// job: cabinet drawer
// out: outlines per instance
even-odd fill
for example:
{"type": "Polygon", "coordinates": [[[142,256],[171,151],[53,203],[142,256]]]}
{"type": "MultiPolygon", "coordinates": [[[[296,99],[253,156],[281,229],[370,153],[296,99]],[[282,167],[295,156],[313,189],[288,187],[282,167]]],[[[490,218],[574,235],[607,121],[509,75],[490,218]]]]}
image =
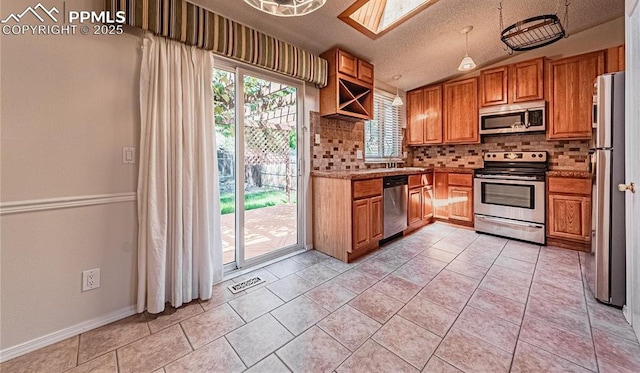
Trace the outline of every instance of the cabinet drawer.
{"type": "Polygon", "coordinates": [[[357,199],[362,198],[382,195],[383,187],[381,178],[374,179],[357,181],[353,181],[353,200],[357,199]]]}
{"type": "Polygon", "coordinates": [[[548,180],[549,193],[573,194],[586,195],[591,195],[592,183],[590,179],[572,178],[562,178],[550,177],[548,180]]]}
{"type": "Polygon", "coordinates": [[[471,174],[463,174],[449,173],[448,178],[448,183],[449,185],[460,186],[471,187],[473,184],[473,175],[471,174]]]}
{"type": "Polygon", "coordinates": [[[357,59],[353,56],[341,50],[338,50],[338,72],[351,76],[355,78],[357,77],[357,59]]]}
{"type": "Polygon", "coordinates": [[[420,187],[424,184],[423,183],[422,175],[409,175],[408,182],[408,184],[409,188],[420,187]]]}
{"type": "Polygon", "coordinates": [[[362,81],[366,83],[373,84],[374,78],[374,70],[373,65],[367,62],[360,60],[358,60],[358,74],[357,78],[362,81]]]}

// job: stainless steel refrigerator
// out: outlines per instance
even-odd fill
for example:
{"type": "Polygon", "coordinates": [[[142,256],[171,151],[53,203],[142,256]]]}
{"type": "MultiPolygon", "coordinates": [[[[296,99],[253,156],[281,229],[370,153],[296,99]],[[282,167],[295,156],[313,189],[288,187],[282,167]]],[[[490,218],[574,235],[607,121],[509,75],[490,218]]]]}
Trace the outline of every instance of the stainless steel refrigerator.
{"type": "Polygon", "coordinates": [[[593,295],[601,302],[620,307],[625,304],[626,292],[625,214],[625,195],[617,191],[617,185],[625,183],[625,106],[624,102],[625,76],[622,72],[599,76],[596,80],[594,93],[593,126],[594,130],[591,150],[593,179],[592,206],[592,252],[587,258],[587,279],[593,295]]]}

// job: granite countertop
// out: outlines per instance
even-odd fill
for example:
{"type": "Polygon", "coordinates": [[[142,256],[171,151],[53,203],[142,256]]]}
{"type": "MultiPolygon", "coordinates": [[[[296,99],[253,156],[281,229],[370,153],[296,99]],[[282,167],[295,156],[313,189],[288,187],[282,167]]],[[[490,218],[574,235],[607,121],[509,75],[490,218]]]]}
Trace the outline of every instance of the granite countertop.
{"type": "Polygon", "coordinates": [[[551,177],[574,178],[582,178],[589,179],[592,177],[592,173],[588,171],[584,171],[560,170],[554,171],[556,170],[552,170],[547,172],[547,176],[551,177]]]}
{"type": "Polygon", "coordinates": [[[384,168],[372,169],[345,170],[331,171],[312,171],[310,176],[315,177],[334,178],[352,180],[358,180],[376,178],[399,175],[412,175],[433,172],[433,171],[438,172],[473,173],[475,169],[469,168],[439,167],[419,168],[421,167],[404,167],[402,168],[394,168],[388,169],[384,168]]]}
{"type": "Polygon", "coordinates": [[[431,172],[432,168],[405,167],[403,168],[393,168],[389,169],[385,168],[371,169],[345,170],[331,171],[312,171],[310,176],[317,177],[332,178],[352,180],[357,180],[377,178],[389,176],[422,174],[423,173],[431,172]]]}
{"type": "Polygon", "coordinates": [[[432,169],[436,172],[447,173],[458,173],[469,174],[473,174],[475,170],[480,168],[481,167],[475,168],[470,168],[450,167],[436,167],[432,169]]]}

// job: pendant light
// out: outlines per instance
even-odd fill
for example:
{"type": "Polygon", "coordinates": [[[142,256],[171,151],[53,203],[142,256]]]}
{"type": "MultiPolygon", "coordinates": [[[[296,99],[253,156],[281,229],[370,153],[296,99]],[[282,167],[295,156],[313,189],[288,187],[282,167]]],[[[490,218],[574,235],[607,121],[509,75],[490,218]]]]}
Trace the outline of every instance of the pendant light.
{"type": "Polygon", "coordinates": [[[473,59],[469,56],[468,51],[468,34],[473,28],[473,26],[468,26],[463,29],[459,32],[465,34],[466,44],[466,51],[465,56],[461,62],[458,68],[459,71],[469,71],[475,69],[477,65],[476,64],[473,59]]]}
{"type": "Polygon", "coordinates": [[[403,100],[402,99],[399,95],[399,93],[398,80],[403,76],[399,75],[397,75],[392,78],[395,82],[396,88],[396,96],[393,101],[392,104],[392,106],[403,106],[404,104],[403,100]]]}
{"type": "Polygon", "coordinates": [[[289,17],[302,16],[310,13],[320,8],[325,4],[327,0],[244,0],[246,3],[259,10],[272,15],[284,17],[289,17]]]}

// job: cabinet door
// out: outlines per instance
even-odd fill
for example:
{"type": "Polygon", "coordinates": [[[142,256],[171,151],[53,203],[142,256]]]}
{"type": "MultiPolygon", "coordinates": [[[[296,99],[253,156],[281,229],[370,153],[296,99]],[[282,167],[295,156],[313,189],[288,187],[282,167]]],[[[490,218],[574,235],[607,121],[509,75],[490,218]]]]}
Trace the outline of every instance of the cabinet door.
{"type": "Polygon", "coordinates": [[[430,221],[433,216],[433,187],[422,187],[422,218],[424,222],[430,221]]]}
{"type": "Polygon", "coordinates": [[[612,73],[626,70],[625,69],[625,47],[623,44],[622,46],[610,48],[606,50],[606,73],[612,73]]]}
{"type": "Polygon", "coordinates": [[[384,227],[383,220],[383,200],[381,196],[370,198],[371,227],[371,238],[370,236],[371,242],[381,240],[383,237],[383,231],[384,227]]]}
{"type": "Polygon", "coordinates": [[[473,221],[473,195],[472,188],[455,186],[449,186],[449,200],[450,218],[462,221],[473,221]]]}
{"type": "Polygon", "coordinates": [[[355,78],[357,77],[357,59],[353,56],[341,50],[338,50],[338,72],[351,76],[355,78]]]}
{"type": "Polygon", "coordinates": [[[435,187],[434,188],[435,197],[434,202],[434,217],[442,219],[449,219],[449,203],[448,180],[448,173],[435,173],[434,180],[435,187]]]}
{"type": "Polygon", "coordinates": [[[371,235],[370,231],[371,227],[371,212],[370,199],[366,199],[358,200],[353,202],[353,245],[356,250],[369,244],[371,235]]]}
{"type": "Polygon", "coordinates": [[[374,69],[373,65],[367,62],[360,60],[358,60],[358,67],[357,78],[362,81],[369,84],[373,84],[374,80],[374,69]]]}
{"type": "Polygon", "coordinates": [[[473,78],[444,84],[444,121],[445,143],[479,143],[478,115],[478,82],[477,78],[473,78]]]}
{"type": "Polygon", "coordinates": [[[480,76],[480,85],[481,107],[504,104],[508,104],[508,66],[481,71],[480,76]]]}
{"type": "Polygon", "coordinates": [[[424,90],[419,90],[415,91],[412,91],[407,94],[407,145],[419,145],[424,143],[424,110],[423,106],[424,102],[424,90]]]}
{"type": "Polygon", "coordinates": [[[423,105],[424,127],[424,138],[423,143],[428,144],[439,144],[443,142],[443,120],[442,113],[443,107],[442,90],[442,86],[438,85],[439,86],[428,87],[424,89],[424,101],[423,105]]]}
{"type": "Polygon", "coordinates": [[[592,129],[592,112],[594,81],[597,76],[604,73],[605,52],[602,51],[550,62],[549,67],[548,85],[549,89],[549,120],[548,139],[568,139],[572,138],[587,139],[591,137],[592,129]]]}
{"type": "Polygon", "coordinates": [[[511,70],[511,90],[513,97],[512,102],[516,103],[521,102],[539,100],[544,100],[544,57],[530,61],[526,61],[512,65],[511,70]]]}
{"type": "Polygon", "coordinates": [[[408,203],[408,225],[411,226],[418,224],[422,222],[422,188],[417,188],[409,190],[408,203]]]}
{"type": "Polygon", "coordinates": [[[548,235],[553,237],[577,240],[587,242],[590,240],[591,226],[590,218],[591,210],[589,197],[581,196],[562,195],[550,194],[548,206],[549,207],[548,216],[548,235]]]}

